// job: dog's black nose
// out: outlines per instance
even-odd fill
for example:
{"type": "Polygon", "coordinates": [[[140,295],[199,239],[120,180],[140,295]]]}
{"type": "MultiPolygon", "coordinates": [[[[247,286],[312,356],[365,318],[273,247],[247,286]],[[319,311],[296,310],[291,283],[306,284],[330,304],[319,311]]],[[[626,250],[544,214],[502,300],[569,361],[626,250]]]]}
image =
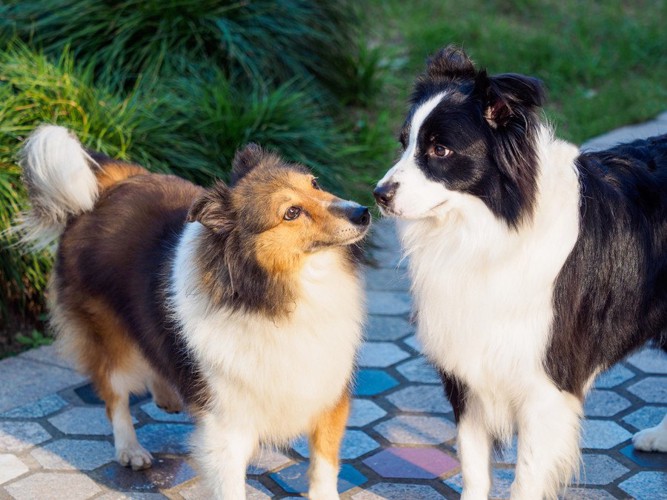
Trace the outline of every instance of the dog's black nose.
{"type": "Polygon", "coordinates": [[[383,207],[388,207],[392,200],[400,183],[394,182],[392,183],[388,183],[383,185],[379,185],[374,189],[373,194],[378,204],[383,207]]]}
{"type": "Polygon", "coordinates": [[[369,224],[371,219],[370,213],[368,208],[363,206],[359,206],[352,211],[349,215],[349,220],[356,225],[360,225],[365,226],[369,224]]]}

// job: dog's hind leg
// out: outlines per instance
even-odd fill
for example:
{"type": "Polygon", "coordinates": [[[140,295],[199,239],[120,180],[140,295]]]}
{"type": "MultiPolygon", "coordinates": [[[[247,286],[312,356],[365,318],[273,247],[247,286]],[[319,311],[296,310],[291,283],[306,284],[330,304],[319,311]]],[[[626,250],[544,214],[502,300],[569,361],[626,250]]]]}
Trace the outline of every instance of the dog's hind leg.
{"type": "Polygon", "coordinates": [[[578,471],[580,460],[579,440],[580,432],[580,422],[583,411],[582,403],[578,397],[565,391],[560,391],[553,383],[546,381],[533,387],[517,409],[518,445],[518,458],[516,468],[516,478],[511,489],[511,500],[556,499],[562,488],[567,485],[578,471]]]}
{"type": "Polygon", "coordinates": [[[649,452],[667,452],[667,414],[657,426],[640,431],[635,434],[632,439],[634,447],[638,450],[649,452]]]}
{"type": "Polygon", "coordinates": [[[309,438],[311,464],[309,470],[309,499],[314,500],[335,500],[339,498],[337,490],[337,481],[339,469],[339,452],[350,409],[350,398],[347,391],[339,400],[334,407],[322,414],[317,420],[309,438]]]}
{"type": "Polygon", "coordinates": [[[149,382],[149,389],[157,406],[168,413],[177,413],[183,411],[183,402],[181,397],[175,389],[163,378],[157,374],[153,374],[149,382]]]}
{"type": "Polygon", "coordinates": [[[116,454],[116,458],[121,465],[130,467],[134,470],[148,469],[152,463],[152,455],[140,445],[137,439],[129,407],[129,397],[131,392],[141,392],[135,390],[137,382],[132,373],[125,373],[121,371],[116,371],[111,373],[108,381],[98,385],[102,396],[105,401],[107,414],[112,424],[116,454]]]}

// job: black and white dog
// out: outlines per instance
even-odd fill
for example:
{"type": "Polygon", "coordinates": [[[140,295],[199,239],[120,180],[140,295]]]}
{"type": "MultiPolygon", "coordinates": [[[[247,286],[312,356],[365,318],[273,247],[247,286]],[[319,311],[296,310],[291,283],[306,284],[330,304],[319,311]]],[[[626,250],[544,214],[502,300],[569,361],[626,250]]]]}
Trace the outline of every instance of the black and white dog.
{"type": "MultiPolygon", "coordinates": [[[[463,475],[465,500],[487,498],[490,487],[490,455],[495,444],[505,443],[518,432],[518,458],[512,499],[554,498],[578,470],[581,405],[596,376],[651,339],[664,347],[667,339],[661,335],[667,325],[667,136],[638,141],[599,153],[581,153],[575,146],[554,138],[552,128],[540,118],[543,90],[537,79],[515,74],[490,75],[476,69],[463,50],[448,46],[429,61],[427,72],[417,79],[411,101],[412,107],[401,133],[402,156],[373,191],[383,213],[397,218],[404,251],[409,257],[418,321],[418,332],[425,354],[439,370],[458,422],[458,446],[463,475]]],[[[637,434],[634,441],[638,449],[667,451],[667,419],[660,426],[637,434]]]]}

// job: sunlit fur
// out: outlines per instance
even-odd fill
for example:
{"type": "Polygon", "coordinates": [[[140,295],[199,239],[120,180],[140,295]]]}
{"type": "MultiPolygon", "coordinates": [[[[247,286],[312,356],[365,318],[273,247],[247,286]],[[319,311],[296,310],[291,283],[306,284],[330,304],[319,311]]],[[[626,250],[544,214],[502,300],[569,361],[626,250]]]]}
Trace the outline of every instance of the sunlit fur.
{"type": "MultiPolygon", "coordinates": [[[[465,499],[487,499],[491,487],[490,460],[494,445],[505,443],[518,432],[518,455],[512,499],[554,498],[579,470],[579,437],[584,398],[596,375],[650,339],[665,343],[661,335],[667,322],[667,136],[638,142],[603,153],[581,154],[576,147],[556,139],[538,111],[544,97],[537,79],[511,74],[492,76],[477,70],[461,50],[449,46],[436,55],[416,84],[410,112],[400,135],[404,153],[378,184],[375,193],[384,214],[396,216],[405,254],[409,257],[419,334],[425,354],[439,370],[458,423],[458,450],[461,461],[465,499]]],[[[666,427],[663,423],[635,440],[636,445],[652,447],[666,427]]]]}
{"type": "MultiPolygon", "coordinates": [[[[202,189],[174,176],[151,174],[138,166],[112,160],[96,153],[86,153],[73,135],[56,126],[39,128],[26,143],[23,166],[34,208],[28,215],[49,238],[61,234],[48,297],[59,346],[93,381],[106,406],[113,429],[118,462],[138,470],[151,466],[152,455],[137,442],[128,404],[129,394],[150,390],[157,405],[172,413],[186,407],[197,421],[193,450],[207,487],[216,498],[244,499],[247,463],[262,443],[281,446],[304,432],[310,437],[312,453],[310,494],[313,499],[337,499],[338,451],[349,409],[349,387],[364,316],[364,304],[353,245],[365,235],[371,221],[367,209],[321,190],[308,170],[252,145],[239,152],[234,160],[231,185],[218,182],[212,189],[202,189]],[[86,193],[69,178],[95,179],[85,185],[86,193]],[[59,151],[66,146],[73,161],[69,165],[59,151]],[[299,208],[298,217],[285,218],[290,206],[299,208]]],[[[33,231],[28,237],[39,242],[42,235],[33,231]]]]}

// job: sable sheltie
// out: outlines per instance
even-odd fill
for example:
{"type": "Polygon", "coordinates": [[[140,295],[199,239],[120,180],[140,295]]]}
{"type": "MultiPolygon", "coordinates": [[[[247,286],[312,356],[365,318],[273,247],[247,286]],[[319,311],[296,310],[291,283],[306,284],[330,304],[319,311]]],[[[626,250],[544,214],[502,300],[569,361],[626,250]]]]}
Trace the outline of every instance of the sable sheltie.
{"type": "MultiPolygon", "coordinates": [[[[466,499],[487,499],[490,486],[490,457],[494,445],[506,442],[518,432],[518,458],[511,498],[530,500],[555,497],[579,469],[579,439],[583,400],[597,375],[651,339],[664,347],[667,322],[667,136],[638,141],[600,153],[582,153],[574,146],[554,138],[552,128],[540,118],[543,90],[537,79],[515,74],[490,75],[476,69],[463,51],[448,46],[429,61],[427,70],[416,82],[409,112],[401,133],[402,156],[374,189],[377,201],[385,215],[397,217],[402,243],[409,260],[420,337],[425,354],[439,370],[458,424],[458,446],[466,499]]],[[[667,451],[667,420],[659,427],[635,435],[635,447],[667,451]]]]}
{"type": "Polygon", "coordinates": [[[260,444],[283,445],[303,432],[309,435],[311,451],[310,498],[337,499],[338,452],[349,409],[349,385],[362,329],[364,302],[357,270],[355,245],[366,233],[370,224],[369,209],[324,192],[306,167],[286,162],[255,145],[249,145],[234,157],[230,186],[220,182],[206,190],[174,176],[158,174],[84,150],[78,140],[62,127],[42,126],[26,140],[21,163],[32,206],[19,225],[26,240],[42,247],[59,237],[49,292],[50,312],[60,346],[92,380],[103,401],[112,424],[118,462],[137,470],[151,466],[151,454],[138,443],[129,410],[128,395],[150,390],[158,406],[178,412],[184,404],[197,421],[192,450],[207,486],[215,497],[233,500],[245,498],[245,467],[260,444]]]}

